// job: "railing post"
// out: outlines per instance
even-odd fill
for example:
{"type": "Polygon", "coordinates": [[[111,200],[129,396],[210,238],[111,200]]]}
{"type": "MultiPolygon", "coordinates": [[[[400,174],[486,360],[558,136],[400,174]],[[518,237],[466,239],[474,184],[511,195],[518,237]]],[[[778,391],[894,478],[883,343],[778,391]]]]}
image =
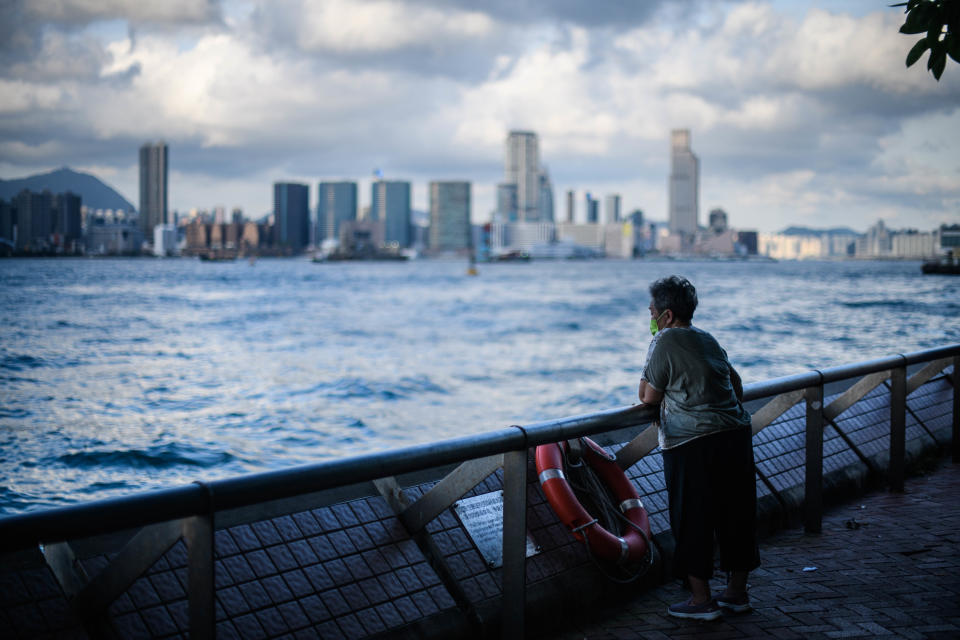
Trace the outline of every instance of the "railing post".
{"type": "Polygon", "coordinates": [[[952,461],[955,463],[960,463],[960,356],[953,357],[953,370],[952,374],[953,388],[952,436],[952,461]]]}
{"type": "Polygon", "coordinates": [[[891,392],[890,399],[890,437],[889,478],[890,490],[896,492],[902,492],[904,488],[905,446],[906,387],[906,369],[904,365],[891,370],[890,385],[891,392]]]}
{"type": "Polygon", "coordinates": [[[805,479],[804,514],[805,532],[810,533],[820,533],[822,524],[823,433],[824,418],[823,413],[823,386],[822,382],[816,386],[805,389],[806,411],[805,448],[805,479]]]}
{"type": "Polygon", "coordinates": [[[502,623],[501,634],[504,639],[521,638],[525,637],[524,624],[526,587],[525,583],[526,539],[527,449],[504,453],[503,506],[503,568],[502,623]]]}
{"type": "Polygon", "coordinates": [[[183,533],[188,552],[188,603],[190,634],[190,639],[214,639],[214,565],[213,551],[214,541],[212,515],[204,514],[185,519],[183,523],[183,533]]]}
{"type": "Polygon", "coordinates": [[[213,491],[204,482],[194,482],[205,491],[207,504],[206,512],[182,520],[182,533],[188,554],[188,611],[191,640],[206,640],[215,638],[215,613],[214,602],[215,598],[214,561],[214,508],[213,491]]]}

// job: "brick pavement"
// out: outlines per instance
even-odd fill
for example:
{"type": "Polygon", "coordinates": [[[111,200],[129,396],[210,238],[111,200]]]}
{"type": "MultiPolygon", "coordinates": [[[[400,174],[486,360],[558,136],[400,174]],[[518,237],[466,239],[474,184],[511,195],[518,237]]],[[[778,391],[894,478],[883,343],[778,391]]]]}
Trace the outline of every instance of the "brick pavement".
{"type": "MultiPolygon", "coordinates": [[[[726,614],[720,621],[706,622],[678,620],[666,616],[665,607],[689,596],[676,580],[617,605],[611,605],[561,632],[541,637],[556,640],[643,638],[857,638],[861,637],[960,638],[960,466],[943,459],[924,475],[908,478],[904,494],[874,491],[851,503],[827,510],[821,534],[807,535],[800,529],[781,531],[761,542],[762,567],[750,575],[751,597],[755,610],[747,614],[726,614]]],[[[716,591],[722,588],[722,574],[712,582],[716,591]]]]}

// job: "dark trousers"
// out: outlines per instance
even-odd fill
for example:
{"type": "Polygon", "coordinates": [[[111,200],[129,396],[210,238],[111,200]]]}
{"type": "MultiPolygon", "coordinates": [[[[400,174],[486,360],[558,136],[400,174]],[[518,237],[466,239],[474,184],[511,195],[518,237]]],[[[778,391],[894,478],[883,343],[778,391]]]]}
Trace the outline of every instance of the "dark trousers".
{"type": "Polygon", "coordinates": [[[692,576],[706,580],[712,577],[714,567],[713,556],[715,540],[720,549],[721,571],[750,571],[760,565],[756,528],[756,479],[753,454],[751,428],[745,427],[704,436],[663,452],[665,482],[668,491],[670,523],[676,546],[673,565],[676,577],[692,576]]]}

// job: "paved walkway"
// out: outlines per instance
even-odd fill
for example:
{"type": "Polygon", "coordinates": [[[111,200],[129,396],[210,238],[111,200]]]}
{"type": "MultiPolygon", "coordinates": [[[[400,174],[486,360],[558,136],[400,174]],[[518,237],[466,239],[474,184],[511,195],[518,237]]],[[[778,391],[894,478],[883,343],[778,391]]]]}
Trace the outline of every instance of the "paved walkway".
{"type": "MultiPolygon", "coordinates": [[[[600,612],[593,619],[552,637],[558,640],[628,638],[854,638],[859,637],[960,638],[960,466],[945,459],[923,476],[907,478],[905,493],[872,492],[854,503],[830,509],[824,517],[822,534],[806,536],[801,529],[780,532],[761,542],[762,567],[750,575],[753,613],[735,615],[726,613],[721,620],[710,622],[683,621],[666,616],[666,605],[685,599],[688,595],[676,580],[626,603],[600,612]]],[[[723,576],[715,576],[714,588],[719,591],[723,576]]]]}

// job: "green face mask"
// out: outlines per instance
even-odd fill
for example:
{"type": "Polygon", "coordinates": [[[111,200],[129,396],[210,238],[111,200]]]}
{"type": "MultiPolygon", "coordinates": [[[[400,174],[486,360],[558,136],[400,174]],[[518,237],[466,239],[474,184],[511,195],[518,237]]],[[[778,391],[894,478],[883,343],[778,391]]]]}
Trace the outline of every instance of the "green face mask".
{"type": "Polygon", "coordinates": [[[650,323],[650,329],[651,335],[655,336],[660,331],[659,324],[659,319],[667,312],[665,311],[655,318],[651,318],[650,323]]]}

